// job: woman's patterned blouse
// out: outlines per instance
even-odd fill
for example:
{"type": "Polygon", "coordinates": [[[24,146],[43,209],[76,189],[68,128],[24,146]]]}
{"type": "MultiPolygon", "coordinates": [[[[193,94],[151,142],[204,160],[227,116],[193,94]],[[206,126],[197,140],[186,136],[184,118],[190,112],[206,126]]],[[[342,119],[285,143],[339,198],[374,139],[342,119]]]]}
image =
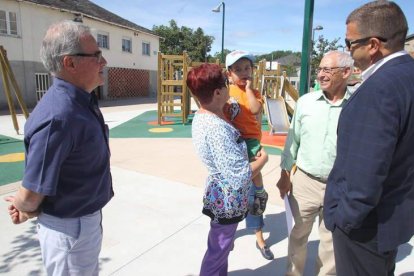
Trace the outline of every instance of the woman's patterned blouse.
{"type": "Polygon", "coordinates": [[[198,154],[202,161],[207,167],[209,174],[207,178],[204,196],[203,197],[203,213],[209,216],[214,223],[227,224],[235,223],[243,220],[247,212],[247,202],[248,192],[251,185],[251,179],[252,171],[248,159],[246,145],[244,141],[241,137],[239,131],[226,121],[211,113],[196,113],[192,123],[192,136],[194,145],[198,154]]]}

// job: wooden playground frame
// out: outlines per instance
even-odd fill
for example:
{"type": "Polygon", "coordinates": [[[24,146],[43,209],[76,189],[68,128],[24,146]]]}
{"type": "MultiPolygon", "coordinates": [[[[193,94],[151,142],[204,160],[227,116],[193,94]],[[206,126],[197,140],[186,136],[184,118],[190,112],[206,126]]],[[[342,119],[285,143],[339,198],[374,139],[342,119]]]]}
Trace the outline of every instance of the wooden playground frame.
{"type": "MultiPolygon", "coordinates": [[[[179,117],[183,125],[187,123],[189,114],[191,113],[191,94],[186,84],[187,75],[189,70],[193,67],[203,64],[203,62],[192,62],[185,51],[182,55],[166,55],[158,53],[157,95],[158,124],[163,125],[166,121],[166,117],[179,117]]],[[[264,98],[275,99],[281,97],[285,99],[287,94],[296,102],[299,97],[299,93],[290,83],[286,74],[278,64],[276,70],[265,70],[266,60],[260,60],[254,69],[253,76],[253,83],[255,88],[259,90],[264,98]]],[[[287,112],[292,116],[294,108],[285,102],[287,112]]],[[[218,58],[215,63],[220,65],[224,68],[224,64],[220,64],[218,58]]]]}
{"type": "Polygon", "coordinates": [[[25,103],[22,96],[16,80],[8,60],[7,56],[7,52],[4,47],[0,45],[0,70],[1,72],[5,95],[6,97],[9,109],[11,115],[14,128],[17,134],[19,134],[19,128],[13,99],[10,87],[10,82],[14,89],[15,95],[19,105],[26,119],[28,118],[29,114],[25,103]]]}

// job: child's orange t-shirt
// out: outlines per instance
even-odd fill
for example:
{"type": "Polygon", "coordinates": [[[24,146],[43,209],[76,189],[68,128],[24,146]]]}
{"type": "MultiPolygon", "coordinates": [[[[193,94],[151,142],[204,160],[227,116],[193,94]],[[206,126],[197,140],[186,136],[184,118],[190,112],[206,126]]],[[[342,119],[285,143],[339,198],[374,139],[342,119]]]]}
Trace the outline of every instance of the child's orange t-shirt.
{"type": "MultiPolygon", "coordinates": [[[[261,122],[258,122],[256,116],[251,111],[249,106],[246,92],[237,85],[229,85],[229,92],[230,98],[229,103],[225,108],[225,113],[227,117],[240,132],[243,138],[253,138],[261,141],[261,122]]],[[[257,100],[263,105],[263,100],[259,92],[254,89],[254,94],[257,100]]]]}

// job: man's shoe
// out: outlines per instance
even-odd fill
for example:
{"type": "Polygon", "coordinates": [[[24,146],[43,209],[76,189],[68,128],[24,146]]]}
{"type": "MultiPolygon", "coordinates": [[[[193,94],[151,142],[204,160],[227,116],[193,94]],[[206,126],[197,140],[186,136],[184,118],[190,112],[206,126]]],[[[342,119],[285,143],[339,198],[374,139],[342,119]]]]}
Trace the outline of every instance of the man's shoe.
{"type": "Polygon", "coordinates": [[[256,246],[259,250],[264,258],[268,260],[272,260],[274,259],[274,255],[270,249],[270,248],[266,247],[268,246],[266,245],[262,248],[261,249],[256,241],[256,246]]]}

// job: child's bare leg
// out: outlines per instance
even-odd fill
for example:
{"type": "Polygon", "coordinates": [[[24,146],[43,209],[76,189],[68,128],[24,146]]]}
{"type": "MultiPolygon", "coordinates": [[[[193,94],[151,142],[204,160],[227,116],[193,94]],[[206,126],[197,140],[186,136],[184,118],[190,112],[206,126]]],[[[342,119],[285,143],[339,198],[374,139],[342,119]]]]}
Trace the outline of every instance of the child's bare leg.
{"type": "Polygon", "coordinates": [[[260,248],[264,248],[262,247],[266,246],[266,243],[263,236],[263,232],[262,229],[257,229],[255,232],[257,243],[260,248]]]}
{"type": "Polygon", "coordinates": [[[261,172],[257,174],[252,180],[256,188],[256,190],[264,188],[263,187],[263,180],[261,172]]]}
{"type": "MultiPolygon", "coordinates": [[[[262,174],[260,173],[256,175],[252,180],[255,186],[256,193],[259,192],[259,193],[264,191],[262,174]]],[[[262,229],[256,229],[255,231],[257,242],[259,247],[262,248],[266,245],[263,235],[263,233],[262,229]]]]}

